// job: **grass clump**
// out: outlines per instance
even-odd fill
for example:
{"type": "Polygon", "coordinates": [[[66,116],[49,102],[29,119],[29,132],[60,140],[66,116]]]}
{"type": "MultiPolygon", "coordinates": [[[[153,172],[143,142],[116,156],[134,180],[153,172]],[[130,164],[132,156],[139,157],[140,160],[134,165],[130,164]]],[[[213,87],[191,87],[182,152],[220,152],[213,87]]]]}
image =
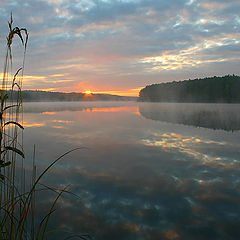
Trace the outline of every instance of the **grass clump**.
{"type": "MultiPolygon", "coordinates": [[[[23,149],[23,126],[22,96],[21,92],[22,88],[24,64],[28,40],[28,32],[26,28],[13,27],[13,19],[12,14],[9,23],[9,33],[7,37],[6,55],[4,61],[4,67],[2,75],[2,83],[0,89],[1,102],[0,111],[0,240],[22,240],[28,239],[37,240],[46,238],[48,221],[51,215],[55,210],[54,208],[57,201],[64,192],[67,192],[65,188],[59,191],[56,191],[48,187],[45,189],[57,192],[57,196],[51,205],[48,213],[38,223],[35,214],[36,205],[35,202],[35,195],[36,191],[41,191],[37,187],[41,179],[51,167],[63,157],[76,149],[71,150],[62,155],[54,161],[37,177],[35,161],[33,159],[33,165],[30,186],[26,186],[26,182],[24,164],[25,155],[23,149]],[[19,37],[23,49],[22,64],[14,71],[12,44],[15,37],[19,37]]],[[[68,231],[69,235],[67,239],[75,237],[82,239],[89,239],[90,236],[74,234],[68,231]]],[[[51,232],[56,231],[51,229],[51,232]]]]}
{"type": "MultiPolygon", "coordinates": [[[[26,234],[24,224],[20,231],[19,226],[20,222],[25,222],[26,214],[22,214],[21,219],[17,216],[23,212],[23,197],[20,192],[25,188],[25,182],[21,181],[21,186],[16,186],[16,161],[23,161],[25,157],[22,145],[22,133],[23,129],[21,117],[22,117],[22,103],[21,92],[23,75],[24,63],[28,39],[28,33],[25,28],[13,27],[13,19],[12,15],[9,24],[9,32],[7,39],[6,53],[4,63],[4,67],[2,75],[2,83],[0,92],[1,96],[0,119],[0,179],[1,183],[0,188],[0,215],[1,219],[0,226],[0,239],[22,239],[21,235],[26,234]],[[12,46],[13,40],[16,36],[19,37],[23,45],[23,58],[22,65],[16,70],[15,74],[12,74],[13,68],[13,59],[12,46]],[[17,92],[17,98],[15,102],[13,102],[12,97],[13,90],[17,92]]],[[[24,174],[24,168],[21,169],[22,180],[23,180],[24,174]]]]}

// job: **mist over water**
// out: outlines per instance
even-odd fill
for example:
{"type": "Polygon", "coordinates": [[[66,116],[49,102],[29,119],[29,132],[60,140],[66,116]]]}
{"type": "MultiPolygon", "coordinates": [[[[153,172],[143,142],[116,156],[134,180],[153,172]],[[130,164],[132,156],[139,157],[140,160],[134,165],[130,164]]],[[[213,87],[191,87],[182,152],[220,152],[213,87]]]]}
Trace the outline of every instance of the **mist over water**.
{"type": "MultiPolygon", "coordinates": [[[[43,183],[53,187],[62,188],[70,183],[69,190],[79,197],[65,194],[57,204],[57,210],[51,219],[50,229],[64,228],[77,233],[88,233],[95,239],[122,239],[145,239],[185,239],[237,239],[240,234],[239,228],[240,216],[240,169],[239,158],[240,154],[239,105],[225,104],[175,104],[116,102],[81,102],[77,103],[28,103],[24,104],[25,147],[26,161],[30,169],[33,149],[33,144],[36,144],[36,159],[39,172],[57,157],[68,150],[82,145],[88,149],[73,152],[60,161],[43,179],[43,183]]],[[[39,215],[43,215],[43,209],[50,209],[49,202],[54,201],[54,194],[47,192],[41,192],[37,198],[39,215]]],[[[62,233],[52,233],[48,239],[59,239],[62,233]]]]}
{"type": "Polygon", "coordinates": [[[213,129],[217,129],[229,131],[233,131],[240,130],[240,104],[212,104],[190,103],[143,103],[139,105],[139,111],[141,115],[149,119],[156,120],[160,121],[180,124],[213,129]]]}

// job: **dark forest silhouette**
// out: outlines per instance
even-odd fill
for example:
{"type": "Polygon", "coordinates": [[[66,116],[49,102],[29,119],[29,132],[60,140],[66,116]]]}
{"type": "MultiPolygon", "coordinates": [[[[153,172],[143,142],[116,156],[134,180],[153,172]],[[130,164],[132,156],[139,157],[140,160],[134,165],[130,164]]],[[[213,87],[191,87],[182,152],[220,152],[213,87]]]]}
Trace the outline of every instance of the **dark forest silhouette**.
{"type": "Polygon", "coordinates": [[[213,103],[217,102],[222,103],[240,103],[240,96],[239,92],[240,86],[240,77],[235,75],[227,75],[222,77],[211,77],[200,79],[189,80],[156,84],[151,85],[147,86],[140,91],[139,96],[139,101],[158,102],[192,102],[213,103]]]}

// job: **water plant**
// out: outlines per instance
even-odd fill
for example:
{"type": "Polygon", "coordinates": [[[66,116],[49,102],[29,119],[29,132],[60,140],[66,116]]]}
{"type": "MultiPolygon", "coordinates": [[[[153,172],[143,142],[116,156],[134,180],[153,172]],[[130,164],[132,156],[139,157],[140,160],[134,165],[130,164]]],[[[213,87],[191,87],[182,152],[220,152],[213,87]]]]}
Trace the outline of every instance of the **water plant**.
{"type": "MultiPolygon", "coordinates": [[[[9,24],[9,32],[7,39],[6,53],[4,63],[4,67],[2,75],[1,96],[0,119],[0,179],[1,183],[0,188],[0,214],[1,218],[0,227],[0,239],[16,239],[14,235],[17,231],[18,226],[15,222],[25,222],[25,215],[27,214],[21,216],[21,220],[17,221],[17,215],[22,212],[23,200],[20,192],[25,188],[24,173],[24,167],[21,171],[21,186],[16,186],[16,161],[21,161],[23,165],[24,154],[22,144],[22,138],[21,138],[23,129],[21,117],[22,117],[22,100],[21,93],[24,65],[25,57],[28,40],[28,33],[25,28],[13,27],[13,18],[11,14],[11,18],[9,24]],[[12,47],[13,39],[17,36],[19,37],[23,45],[23,59],[22,64],[12,75],[13,69],[13,56],[12,47]],[[13,92],[17,93],[17,98],[13,102],[13,92]]],[[[24,223],[20,231],[24,234],[24,223]]]]}
{"type": "MultiPolygon", "coordinates": [[[[30,183],[26,181],[24,163],[25,155],[23,149],[23,132],[24,128],[22,122],[23,113],[22,106],[22,87],[24,67],[25,58],[28,40],[28,32],[26,28],[13,27],[13,19],[12,14],[9,24],[9,33],[7,37],[6,55],[4,61],[4,67],[2,77],[2,84],[0,90],[1,99],[0,116],[0,240],[18,240],[29,239],[36,240],[45,239],[47,232],[47,226],[50,216],[55,210],[54,208],[58,199],[64,192],[68,192],[66,187],[58,191],[46,186],[44,190],[50,190],[57,193],[55,199],[49,208],[49,210],[43,218],[37,222],[35,214],[35,195],[36,191],[43,191],[37,187],[41,179],[51,167],[66,155],[80,148],[73,149],[63,154],[54,161],[41,173],[37,177],[35,160],[34,156],[30,183]],[[22,44],[23,49],[23,53],[21,66],[14,71],[13,55],[12,44],[15,37],[19,38],[22,44]]],[[[69,232],[67,239],[75,237],[82,239],[89,239],[89,235],[80,235],[69,232]]]]}

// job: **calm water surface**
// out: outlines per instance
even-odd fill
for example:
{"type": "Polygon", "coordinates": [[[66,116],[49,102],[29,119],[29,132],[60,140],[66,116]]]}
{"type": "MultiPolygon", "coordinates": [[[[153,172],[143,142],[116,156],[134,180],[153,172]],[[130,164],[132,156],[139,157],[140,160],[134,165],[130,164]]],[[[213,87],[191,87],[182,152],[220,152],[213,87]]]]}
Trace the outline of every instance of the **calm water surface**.
{"type": "MultiPolygon", "coordinates": [[[[61,228],[78,233],[88,233],[96,240],[152,240],[157,239],[176,240],[221,239],[225,240],[240,239],[240,105],[208,104],[173,104],[118,102],[75,102],[73,103],[24,103],[24,142],[27,158],[26,163],[30,168],[34,143],[36,147],[36,160],[39,172],[60,155],[67,151],[76,147],[86,147],[86,149],[76,151],[61,159],[43,179],[42,183],[55,188],[62,188],[70,184],[68,190],[77,195],[66,194],[58,201],[57,210],[51,218],[50,229],[61,228]]],[[[39,215],[43,216],[56,196],[50,192],[42,192],[37,198],[39,215]]],[[[49,234],[49,239],[63,239],[63,233],[49,234]]]]}

